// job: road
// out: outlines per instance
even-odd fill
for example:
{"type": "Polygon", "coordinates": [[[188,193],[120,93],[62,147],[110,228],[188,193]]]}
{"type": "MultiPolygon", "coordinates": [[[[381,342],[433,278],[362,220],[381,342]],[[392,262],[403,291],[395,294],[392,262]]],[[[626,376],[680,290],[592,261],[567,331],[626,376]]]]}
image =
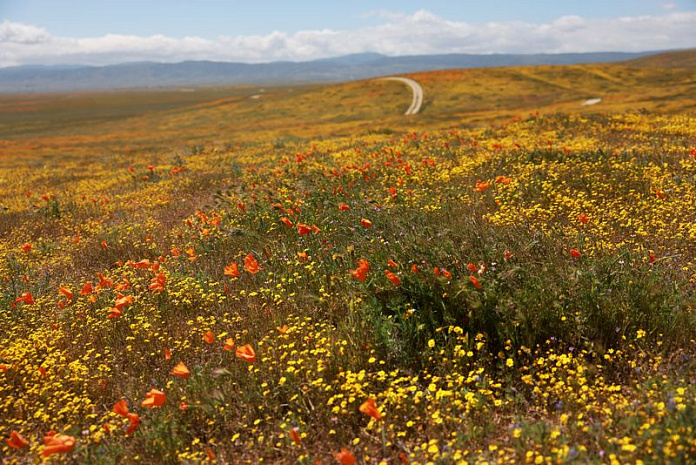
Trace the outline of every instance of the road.
{"type": "Polygon", "coordinates": [[[398,81],[402,82],[406,84],[412,89],[413,93],[413,99],[411,105],[404,114],[407,115],[414,115],[419,112],[423,102],[423,90],[420,84],[415,81],[411,79],[400,77],[388,77],[386,78],[381,78],[378,80],[383,80],[398,81]]]}

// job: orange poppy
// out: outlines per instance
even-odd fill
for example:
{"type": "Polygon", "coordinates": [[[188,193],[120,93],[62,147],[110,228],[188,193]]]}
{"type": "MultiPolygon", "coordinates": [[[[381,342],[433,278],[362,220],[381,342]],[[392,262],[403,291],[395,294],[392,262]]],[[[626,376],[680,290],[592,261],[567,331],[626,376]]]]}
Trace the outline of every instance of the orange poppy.
{"type": "Polygon", "coordinates": [[[115,318],[123,316],[122,315],[122,311],[116,308],[110,308],[107,317],[107,319],[111,319],[115,318]]]}
{"type": "Polygon", "coordinates": [[[276,328],[278,332],[282,333],[280,334],[284,334],[288,331],[289,327],[286,325],[284,325],[276,328]]]}
{"type": "Polygon", "coordinates": [[[387,263],[389,267],[393,268],[394,269],[398,269],[398,264],[394,261],[391,259],[389,259],[387,263]]]}
{"type": "Polygon", "coordinates": [[[355,465],[356,461],[355,456],[351,452],[344,448],[342,448],[340,452],[335,452],[334,455],[335,460],[339,462],[342,465],[355,465]]]}
{"type": "Polygon", "coordinates": [[[166,398],[165,394],[161,391],[156,389],[151,389],[146,395],[146,399],[142,401],[141,406],[150,408],[159,407],[165,404],[166,398]]]}
{"type": "Polygon", "coordinates": [[[244,259],[244,270],[252,274],[258,273],[262,268],[260,267],[258,262],[252,254],[247,254],[244,259]]]}
{"type": "Polygon", "coordinates": [[[165,350],[165,358],[166,360],[170,360],[172,357],[171,349],[167,348],[165,350]]]}
{"type": "Polygon", "coordinates": [[[481,192],[490,187],[490,182],[484,182],[480,180],[476,180],[476,186],[472,189],[476,192],[481,192]]]}
{"type": "Polygon", "coordinates": [[[106,241],[102,241],[101,243],[101,247],[104,249],[108,249],[108,245],[107,245],[106,241]]]}
{"type": "Polygon", "coordinates": [[[297,254],[298,258],[301,262],[305,263],[308,261],[309,257],[307,253],[303,251],[304,252],[298,252],[297,254]]]}
{"type": "Polygon", "coordinates": [[[580,214],[578,217],[578,221],[579,221],[584,224],[585,224],[589,222],[589,218],[588,216],[584,214],[580,214]]]}
{"type": "Polygon", "coordinates": [[[150,283],[149,289],[155,292],[160,292],[164,290],[164,286],[166,283],[166,277],[164,273],[165,272],[159,272],[151,281],[151,285],[150,283]]]}
{"type": "Polygon", "coordinates": [[[191,375],[189,370],[183,362],[179,362],[170,373],[171,375],[178,376],[183,378],[187,378],[191,375]]]}
{"type": "Polygon", "coordinates": [[[350,207],[345,203],[343,203],[337,208],[341,211],[345,211],[350,210],[350,207]]]}
{"type": "Polygon", "coordinates": [[[236,348],[236,357],[237,357],[250,363],[254,363],[256,356],[255,352],[253,348],[250,344],[244,344],[246,345],[236,348]]]}
{"type": "Polygon", "coordinates": [[[363,259],[358,260],[358,268],[355,270],[351,270],[351,275],[355,278],[361,282],[365,281],[370,268],[368,260],[363,259]]]}
{"type": "Polygon", "coordinates": [[[85,284],[80,292],[80,295],[87,295],[92,293],[93,291],[92,285],[91,282],[90,282],[85,283],[85,284]]]}
{"type": "Polygon", "coordinates": [[[469,279],[476,289],[482,289],[482,285],[479,282],[476,277],[472,275],[472,276],[469,277],[469,279]]]}
{"type": "Polygon", "coordinates": [[[580,252],[575,248],[574,248],[570,250],[570,253],[571,257],[576,258],[576,259],[582,257],[582,253],[580,252]]]}
{"type": "Polygon", "coordinates": [[[505,250],[504,253],[504,260],[507,261],[508,261],[514,257],[514,255],[511,251],[507,250],[505,250]]]}
{"type": "Polygon", "coordinates": [[[207,447],[205,448],[207,457],[209,461],[215,461],[216,459],[216,455],[214,452],[210,447],[207,447]]]}
{"type": "Polygon", "coordinates": [[[294,443],[298,446],[300,446],[302,441],[301,436],[297,427],[295,427],[291,429],[289,433],[290,437],[294,443]]]}
{"type": "Polygon", "coordinates": [[[418,266],[415,264],[413,264],[411,268],[411,272],[413,273],[417,273],[418,271],[418,266]]]}
{"type": "Polygon", "coordinates": [[[6,442],[9,447],[16,449],[21,449],[27,447],[30,443],[21,435],[15,431],[11,431],[9,439],[6,439],[6,442]]]}
{"type": "Polygon", "coordinates": [[[238,267],[236,263],[231,263],[231,264],[225,267],[224,270],[224,275],[230,276],[236,278],[238,278],[240,275],[238,267]]]}
{"type": "Polygon", "coordinates": [[[363,228],[368,228],[372,227],[373,223],[369,220],[364,218],[362,219],[361,220],[361,224],[363,228]]]}
{"type": "Polygon", "coordinates": [[[387,278],[393,285],[397,286],[401,285],[401,281],[399,277],[399,276],[388,270],[385,270],[385,274],[387,278]]]}
{"type": "Polygon", "coordinates": [[[229,338],[225,340],[225,342],[223,348],[224,351],[230,351],[234,349],[235,347],[235,342],[233,338],[229,338]]]}
{"type": "Polygon", "coordinates": [[[280,220],[284,225],[288,227],[292,227],[293,225],[292,221],[288,218],[287,217],[284,217],[280,218],[280,220]]]}
{"type": "Polygon", "coordinates": [[[477,271],[477,267],[474,264],[470,263],[466,265],[466,266],[469,271],[473,273],[477,271]]]}
{"type": "Polygon", "coordinates": [[[126,417],[129,413],[129,410],[128,405],[126,399],[122,398],[113,406],[112,411],[118,415],[122,417],[126,417]]]}
{"type": "Polygon", "coordinates": [[[32,244],[28,243],[24,243],[21,247],[21,250],[25,252],[28,252],[33,249],[31,248],[33,247],[32,244]]]}
{"type": "Polygon", "coordinates": [[[118,309],[119,311],[123,310],[123,308],[132,304],[135,298],[131,295],[127,296],[124,296],[118,293],[118,297],[114,304],[114,308],[118,309]]]}
{"type": "Polygon", "coordinates": [[[206,343],[211,344],[214,342],[215,338],[214,334],[212,331],[208,331],[203,335],[203,339],[206,343]]]}
{"type": "Polygon", "coordinates": [[[307,225],[302,223],[298,223],[297,227],[299,236],[300,235],[305,235],[309,234],[312,230],[312,228],[311,227],[307,225]]]}
{"type": "Polygon", "coordinates": [[[126,434],[129,435],[133,433],[138,427],[140,423],[141,419],[139,415],[135,413],[129,413],[127,414],[127,418],[129,421],[129,426],[126,431],[126,434]]]}
{"type": "Polygon", "coordinates": [[[44,458],[57,453],[68,453],[73,450],[76,442],[74,437],[62,434],[46,435],[44,439],[45,446],[42,452],[42,456],[44,458]]]}
{"type": "Polygon", "coordinates": [[[21,302],[25,303],[29,305],[33,305],[35,301],[34,300],[33,295],[29,292],[23,292],[20,297],[15,300],[17,302],[21,302]]]}
{"type": "Polygon", "coordinates": [[[368,398],[364,403],[360,405],[359,410],[361,412],[372,417],[377,420],[381,420],[382,416],[376,404],[374,399],[368,398]]]}

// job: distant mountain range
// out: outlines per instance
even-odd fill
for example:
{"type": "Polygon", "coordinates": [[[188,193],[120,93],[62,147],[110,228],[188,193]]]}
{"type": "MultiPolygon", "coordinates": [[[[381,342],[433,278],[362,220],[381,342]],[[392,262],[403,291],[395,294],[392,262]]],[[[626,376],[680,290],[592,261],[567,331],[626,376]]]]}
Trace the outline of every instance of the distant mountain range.
{"type": "Polygon", "coordinates": [[[95,67],[91,66],[41,66],[35,65],[0,68],[0,93],[83,91],[134,88],[167,88],[176,87],[257,84],[287,84],[348,81],[379,76],[445,69],[535,65],[560,65],[624,61],[658,53],[654,52],[634,53],[606,52],[601,53],[545,54],[520,55],[508,54],[474,55],[465,54],[423,55],[391,57],[375,53],[364,53],[304,62],[275,62],[259,64],[201,61],[189,61],[178,63],[164,63],[142,62],[95,67]]]}

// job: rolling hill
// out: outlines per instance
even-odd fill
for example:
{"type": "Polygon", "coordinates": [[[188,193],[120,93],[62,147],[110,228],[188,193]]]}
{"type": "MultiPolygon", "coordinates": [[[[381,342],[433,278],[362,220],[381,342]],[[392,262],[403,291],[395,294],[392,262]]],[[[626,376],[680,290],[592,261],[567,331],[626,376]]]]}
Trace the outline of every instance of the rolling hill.
{"type": "Polygon", "coordinates": [[[374,53],[368,53],[304,62],[277,62],[254,64],[200,61],[190,61],[179,63],[128,63],[101,67],[81,66],[21,66],[0,69],[0,93],[25,92],[56,92],[138,88],[161,88],[183,86],[282,84],[349,81],[384,75],[399,74],[444,69],[542,65],[555,65],[612,62],[640,57],[655,52],[635,53],[607,53],[540,54],[520,55],[506,54],[474,55],[460,54],[404,56],[392,57],[374,53]]]}

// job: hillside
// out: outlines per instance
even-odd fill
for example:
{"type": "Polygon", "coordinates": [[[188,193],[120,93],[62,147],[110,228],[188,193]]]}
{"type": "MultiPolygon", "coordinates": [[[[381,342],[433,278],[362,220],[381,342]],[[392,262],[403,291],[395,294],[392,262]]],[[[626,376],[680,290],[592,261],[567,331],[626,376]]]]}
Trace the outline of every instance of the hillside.
{"type": "Polygon", "coordinates": [[[0,96],[0,439],[0,461],[11,465],[53,460],[68,463],[248,463],[353,464],[464,463],[696,463],[696,132],[696,84],[692,69],[614,64],[578,65],[444,70],[409,75],[424,87],[425,105],[418,115],[402,115],[411,102],[410,90],[400,82],[368,80],[331,84],[0,96]]]}
{"type": "Polygon", "coordinates": [[[72,153],[116,153],[126,148],[134,152],[171,151],[205,143],[225,144],[241,141],[271,140],[281,144],[284,140],[302,140],[340,135],[424,129],[453,125],[479,125],[503,121],[537,112],[543,114],[558,112],[573,114],[646,110],[668,113],[694,110],[696,80],[690,69],[639,67],[619,64],[497,68],[436,71],[409,75],[423,85],[425,98],[422,113],[410,118],[402,116],[410,102],[410,90],[400,83],[370,80],[341,84],[269,87],[251,86],[220,88],[63,94],[0,95],[0,154],[12,155],[39,148],[45,155],[72,153]],[[582,106],[584,101],[601,97],[601,102],[593,106],[582,106]]]}
{"type": "Polygon", "coordinates": [[[683,50],[661,53],[628,60],[625,64],[628,66],[653,67],[660,68],[696,68],[696,49],[691,49],[687,50],[683,50]]]}

